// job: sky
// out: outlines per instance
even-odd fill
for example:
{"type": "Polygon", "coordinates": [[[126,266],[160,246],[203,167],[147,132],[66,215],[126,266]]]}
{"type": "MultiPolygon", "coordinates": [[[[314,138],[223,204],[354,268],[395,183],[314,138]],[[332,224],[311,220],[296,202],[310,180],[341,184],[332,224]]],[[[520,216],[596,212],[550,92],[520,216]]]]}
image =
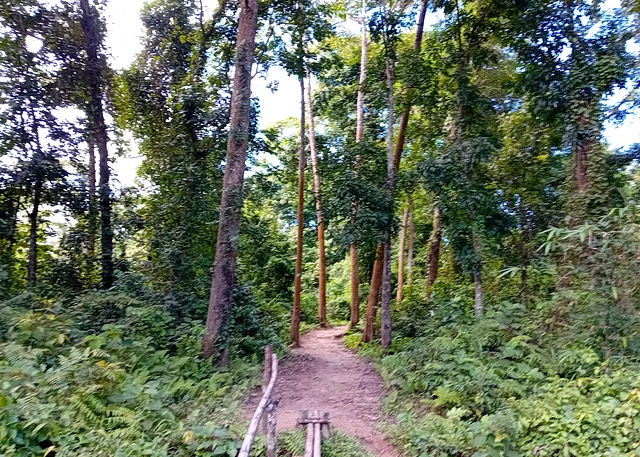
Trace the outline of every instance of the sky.
{"type": "MultiPolygon", "coordinates": [[[[107,8],[107,42],[111,55],[111,63],[116,70],[127,68],[141,49],[142,24],[138,14],[146,0],[109,0],[107,8]]],[[[281,120],[300,115],[300,92],[297,80],[289,76],[282,69],[272,68],[267,75],[269,79],[256,78],[252,85],[252,94],[260,99],[261,113],[259,128],[265,128],[281,120]],[[273,93],[267,88],[267,84],[276,79],[279,83],[277,92],[273,93]]],[[[621,126],[606,125],[605,136],[611,147],[616,148],[624,147],[640,141],[640,116],[631,116],[621,126]]],[[[126,186],[134,183],[138,167],[143,159],[138,155],[135,143],[131,138],[131,151],[124,157],[118,158],[114,166],[115,174],[121,185],[126,186]]],[[[204,0],[205,4],[210,0],[204,0]]],[[[623,96],[619,93],[618,98],[623,96]]]]}
{"type": "MultiPolygon", "coordinates": [[[[143,30],[139,13],[146,0],[109,0],[107,7],[107,45],[110,50],[112,66],[117,70],[126,69],[133,61],[137,53],[142,49],[141,40],[143,30]]],[[[261,115],[259,122],[259,128],[265,128],[281,120],[293,117],[299,117],[300,109],[300,93],[299,84],[296,79],[289,76],[281,69],[276,68],[269,70],[268,79],[256,77],[252,83],[252,94],[260,99],[261,115]],[[268,83],[275,80],[279,81],[279,90],[273,94],[267,87],[268,83]]],[[[135,181],[137,170],[142,160],[137,152],[137,148],[133,139],[129,136],[131,147],[130,153],[117,159],[113,167],[116,177],[122,186],[132,185],[135,181]]]]}

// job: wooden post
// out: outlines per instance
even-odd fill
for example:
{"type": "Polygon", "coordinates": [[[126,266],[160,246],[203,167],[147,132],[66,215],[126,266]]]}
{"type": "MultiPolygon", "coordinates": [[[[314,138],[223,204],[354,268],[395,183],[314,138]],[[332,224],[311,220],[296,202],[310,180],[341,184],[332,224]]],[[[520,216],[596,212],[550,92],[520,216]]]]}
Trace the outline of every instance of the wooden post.
{"type": "Polygon", "coordinates": [[[328,413],[322,413],[315,409],[310,416],[307,410],[301,411],[301,416],[298,420],[298,425],[302,425],[306,426],[307,434],[305,445],[305,452],[304,457],[321,457],[321,442],[322,438],[328,439],[330,437],[329,432],[330,417],[328,413]]]}
{"type": "Polygon", "coordinates": [[[253,442],[257,433],[260,421],[271,398],[271,395],[274,389],[277,378],[278,368],[278,362],[277,355],[273,354],[272,356],[271,377],[270,381],[250,423],[249,427],[242,444],[238,457],[249,457],[249,456],[253,442]]]}
{"type": "Polygon", "coordinates": [[[266,411],[267,413],[267,457],[276,457],[276,448],[277,440],[276,436],[277,418],[277,401],[271,400],[268,404],[266,411]]]}
{"type": "MultiPolygon", "coordinates": [[[[263,395],[271,379],[271,363],[273,352],[273,348],[270,344],[265,347],[264,368],[262,389],[263,395]]],[[[261,433],[266,435],[268,431],[268,420],[267,416],[263,415],[261,422],[261,433]]]]}
{"type": "Polygon", "coordinates": [[[331,438],[330,437],[330,426],[329,428],[330,420],[329,414],[327,411],[323,416],[323,421],[321,425],[322,437],[322,438],[327,439],[331,438]]]}
{"type": "Polygon", "coordinates": [[[312,423],[307,423],[306,426],[307,430],[307,434],[305,446],[305,452],[304,457],[313,457],[313,453],[314,431],[314,424],[312,423]]]}
{"type": "MultiPolygon", "coordinates": [[[[313,457],[321,457],[321,423],[317,422],[313,424],[314,428],[313,454],[313,457]]],[[[319,418],[319,412],[315,411],[313,416],[319,418]]]]}

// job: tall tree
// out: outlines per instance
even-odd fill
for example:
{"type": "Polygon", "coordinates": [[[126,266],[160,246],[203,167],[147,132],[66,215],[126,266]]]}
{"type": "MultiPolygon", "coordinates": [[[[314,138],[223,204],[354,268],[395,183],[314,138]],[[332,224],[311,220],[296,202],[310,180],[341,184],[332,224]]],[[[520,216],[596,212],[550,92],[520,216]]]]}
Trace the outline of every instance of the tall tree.
{"type": "Polygon", "coordinates": [[[96,233],[98,225],[97,221],[96,194],[96,171],[95,148],[95,143],[91,134],[89,135],[88,142],[88,171],[87,175],[88,179],[89,205],[88,215],[89,217],[87,246],[90,265],[92,265],[95,254],[95,249],[96,233]]]}
{"type": "Polygon", "coordinates": [[[81,22],[84,34],[86,55],[87,61],[86,66],[89,95],[88,114],[91,133],[97,147],[99,155],[99,198],[101,229],[101,272],[103,288],[111,288],[114,279],[113,244],[113,232],[111,216],[112,196],[110,185],[110,176],[109,159],[107,145],[108,141],[107,128],[104,117],[103,94],[105,89],[104,76],[104,55],[100,54],[103,44],[103,35],[99,28],[98,13],[95,8],[90,5],[89,0],[80,0],[82,15],[81,22]]]}
{"type": "MultiPolygon", "coordinates": [[[[225,156],[227,149],[231,91],[238,12],[224,7],[224,1],[208,20],[201,4],[177,0],[159,0],[147,4],[140,14],[144,26],[143,47],[132,66],[116,81],[123,96],[117,98],[118,124],[134,133],[143,161],[138,172],[155,190],[146,195],[140,213],[144,220],[140,236],[148,240],[149,250],[144,272],[171,297],[169,310],[178,319],[205,318],[207,311],[201,304],[210,298],[211,268],[215,258],[225,156]]],[[[256,126],[253,120],[249,128],[254,131],[256,126]]]]}
{"type": "Polygon", "coordinates": [[[438,273],[440,250],[440,246],[442,235],[442,230],[440,222],[440,208],[436,205],[434,209],[433,218],[433,226],[428,259],[428,277],[427,284],[429,291],[434,284],[437,278],[438,273]]]}
{"type": "Polygon", "coordinates": [[[321,327],[328,326],[327,317],[326,276],[325,226],[322,205],[321,176],[320,176],[318,152],[316,140],[314,115],[311,83],[312,79],[311,71],[307,63],[307,95],[309,127],[309,142],[313,172],[314,194],[316,206],[318,238],[319,274],[319,278],[318,293],[319,297],[318,310],[318,317],[321,327]]]}
{"type": "MultiPolygon", "coordinates": [[[[483,70],[496,63],[500,57],[499,48],[490,45],[495,39],[500,26],[501,7],[493,3],[465,2],[454,0],[445,4],[446,19],[442,26],[440,36],[443,41],[442,71],[447,74],[448,83],[443,89],[449,119],[443,128],[438,157],[427,161],[426,184],[435,195],[440,219],[434,217],[434,225],[438,222],[446,227],[456,261],[464,273],[473,277],[475,288],[474,313],[481,317],[484,312],[484,283],[483,278],[484,256],[486,249],[487,220],[500,218],[495,194],[491,192],[487,175],[487,162],[501,144],[495,130],[496,112],[491,95],[482,91],[483,70]]],[[[430,266],[430,281],[435,281],[440,240],[434,226],[430,266]]]]}
{"type": "Polygon", "coordinates": [[[69,123],[58,116],[55,110],[61,105],[57,83],[57,72],[62,63],[53,51],[52,31],[55,27],[57,18],[50,6],[19,1],[0,7],[0,16],[3,26],[0,37],[2,44],[0,55],[0,69],[3,76],[0,87],[0,156],[13,163],[12,171],[2,175],[3,186],[8,192],[7,204],[9,249],[15,250],[15,237],[20,211],[25,211],[29,220],[27,262],[27,285],[33,289],[38,280],[39,244],[41,237],[42,207],[46,204],[61,204],[68,192],[67,171],[62,167],[61,158],[65,155],[70,158],[76,153],[76,144],[69,123]],[[28,40],[36,40],[37,45],[30,44],[28,40]]]}
{"type": "Polygon", "coordinates": [[[222,363],[228,351],[228,341],[226,332],[233,303],[233,294],[237,261],[240,217],[243,200],[243,181],[249,137],[249,126],[251,110],[251,72],[254,56],[258,7],[257,0],[242,0],[238,25],[235,60],[235,66],[226,161],[223,185],[215,260],[206,326],[206,331],[203,341],[203,352],[206,357],[212,357],[216,352],[216,343],[222,350],[222,363]]]}
{"type": "Polygon", "coordinates": [[[300,138],[298,180],[297,211],[297,234],[296,261],[294,285],[294,296],[291,335],[291,339],[297,347],[300,343],[300,337],[299,333],[301,306],[302,280],[303,247],[304,225],[304,173],[306,166],[306,149],[305,145],[306,141],[305,136],[306,132],[305,121],[305,91],[304,80],[301,76],[299,79],[301,95],[300,138]]]}
{"type": "MultiPolygon", "coordinates": [[[[606,150],[602,147],[601,138],[604,120],[614,118],[623,119],[627,112],[623,109],[608,110],[603,101],[616,90],[624,91],[629,77],[637,78],[636,60],[628,51],[627,44],[637,32],[637,22],[620,7],[603,3],[594,3],[583,0],[570,0],[559,2],[547,0],[524,2],[524,15],[513,10],[509,20],[510,25],[503,35],[508,45],[516,51],[523,64],[522,84],[535,106],[537,115],[545,117],[548,122],[559,121],[565,126],[565,145],[571,152],[571,170],[569,183],[572,192],[566,203],[574,223],[596,215],[602,215],[611,204],[611,189],[603,178],[607,173],[606,150]]],[[[620,107],[627,108],[634,102],[636,97],[624,98],[620,107]]]]}
{"type": "MultiPolygon", "coordinates": [[[[375,262],[384,262],[385,245],[381,242],[377,249],[370,286],[367,304],[367,316],[375,317],[374,308],[376,306],[380,290],[384,282],[381,276],[385,273],[382,265],[376,265],[375,262]]],[[[407,89],[406,100],[396,145],[393,155],[392,161],[394,168],[394,174],[398,171],[406,138],[406,130],[408,123],[411,110],[411,105],[414,88],[410,85],[407,89]]],[[[422,43],[424,28],[424,24],[428,2],[422,1],[419,13],[413,50],[415,58],[419,57],[422,43]]],[[[373,334],[373,327],[374,323],[367,321],[364,327],[371,330],[363,332],[363,341],[370,341],[373,334]]],[[[389,135],[389,131],[387,131],[387,138],[389,135]]],[[[388,73],[385,78],[389,78],[388,73]]]]}
{"type": "MultiPolygon", "coordinates": [[[[356,131],[355,140],[356,144],[361,143],[364,137],[365,115],[364,101],[367,72],[368,53],[369,41],[367,35],[367,26],[366,17],[367,11],[366,0],[362,0],[361,15],[357,20],[361,25],[361,48],[360,69],[357,93],[356,116],[356,131]]],[[[360,322],[359,309],[359,263],[358,242],[355,238],[350,245],[351,275],[351,301],[350,328],[355,326],[360,322]]],[[[352,217],[352,221],[355,225],[358,211],[358,202],[357,199],[353,202],[352,217]]],[[[360,153],[356,157],[354,169],[355,178],[357,178],[359,171],[361,159],[360,153]]]]}
{"type": "Polygon", "coordinates": [[[399,35],[399,14],[391,10],[392,2],[383,6],[382,11],[379,16],[376,31],[381,37],[384,49],[385,71],[385,78],[387,86],[387,122],[386,139],[387,161],[387,176],[385,190],[388,205],[386,222],[384,228],[384,240],[382,274],[381,311],[381,343],[383,348],[388,348],[391,344],[391,303],[392,299],[391,268],[392,237],[394,192],[396,169],[394,147],[395,105],[395,92],[396,48],[399,35]]]}
{"type": "Polygon", "coordinates": [[[414,214],[412,201],[410,200],[408,233],[409,232],[408,250],[407,257],[407,284],[411,285],[412,281],[413,267],[414,254],[415,232],[414,214]]]}

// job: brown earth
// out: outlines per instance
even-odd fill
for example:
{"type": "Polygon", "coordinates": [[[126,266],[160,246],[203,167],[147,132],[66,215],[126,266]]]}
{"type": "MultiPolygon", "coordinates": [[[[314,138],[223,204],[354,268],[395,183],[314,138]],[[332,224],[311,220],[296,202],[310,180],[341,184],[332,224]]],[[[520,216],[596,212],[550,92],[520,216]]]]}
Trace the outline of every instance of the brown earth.
{"type": "MultiPolygon", "coordinates": [[[[277,414],[277,431],[295,428],[301,410],[317,410],[330,413],[332,427],[357,438],[378,457],[396,457],[400,455],[378,429],[380,418],[380,401],[384,394],[383,382],[370,362],[359,357],[343,345],[342,340],[346,327],[336,327],[328,329],[319,329],[308,332],[301,338],[301,347],[291,350],[280,364],[274,398],[279,399],[277,414]]],[[[247,415],[252,414],[261,394],[258,389],[251,397],[247,406],[247,415]]]]}

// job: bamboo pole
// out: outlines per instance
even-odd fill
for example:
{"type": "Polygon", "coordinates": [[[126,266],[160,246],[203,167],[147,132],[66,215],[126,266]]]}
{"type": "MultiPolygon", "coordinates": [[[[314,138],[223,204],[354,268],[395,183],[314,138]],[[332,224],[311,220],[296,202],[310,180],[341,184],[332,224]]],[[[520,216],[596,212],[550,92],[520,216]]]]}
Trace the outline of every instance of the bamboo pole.
{"type": "Polygon", "coordinates": [[[268,403],[267,410],[267,457],[276,457],[277,433],[276,435],[277,421],[277,401],[272,400],[268,403]]]}
{"type": "MultiPolygon", "coordinates": [[[[321,425],[319,422],[314,424],[313,423],[314,429],[313,453],[313,457],[321,457],[321,425]]],[[[313,416],[319,418],[320,416],[318,411],[315,411],[313,416]]]]}
{"type": "MultiPolygon", "coordinates": [[[[269,383],[271,379],[271,362],[273,351],[272,345],[267,345],[265,348],[264,366],[263,377],[262,392],[264,394],[269,383]]],[[[261,433],[266,435],[268,431],[268,419],[264,414],[261,421],[261,433]]]]}
{"type": "Polygon", "coordinates": [[[305,426],[307,427],[307,434],[305,446],[305,452],[304,457],[313,457],[313,453],[314,431],[314,425],[313,423],[309,423],[305,426]]]}
{"type": "Polygon", "coordinates": [[[248,457],[254,440],[257,433],[260,421],[271,398],[271,395],[274,389],[277,378],[278,370],[278,360],[277,355],[272,354],[271,375],[270,381],[262,398],[254,414],[249,426],[248,431],[243,441],[238,457],[248,457]]]}

